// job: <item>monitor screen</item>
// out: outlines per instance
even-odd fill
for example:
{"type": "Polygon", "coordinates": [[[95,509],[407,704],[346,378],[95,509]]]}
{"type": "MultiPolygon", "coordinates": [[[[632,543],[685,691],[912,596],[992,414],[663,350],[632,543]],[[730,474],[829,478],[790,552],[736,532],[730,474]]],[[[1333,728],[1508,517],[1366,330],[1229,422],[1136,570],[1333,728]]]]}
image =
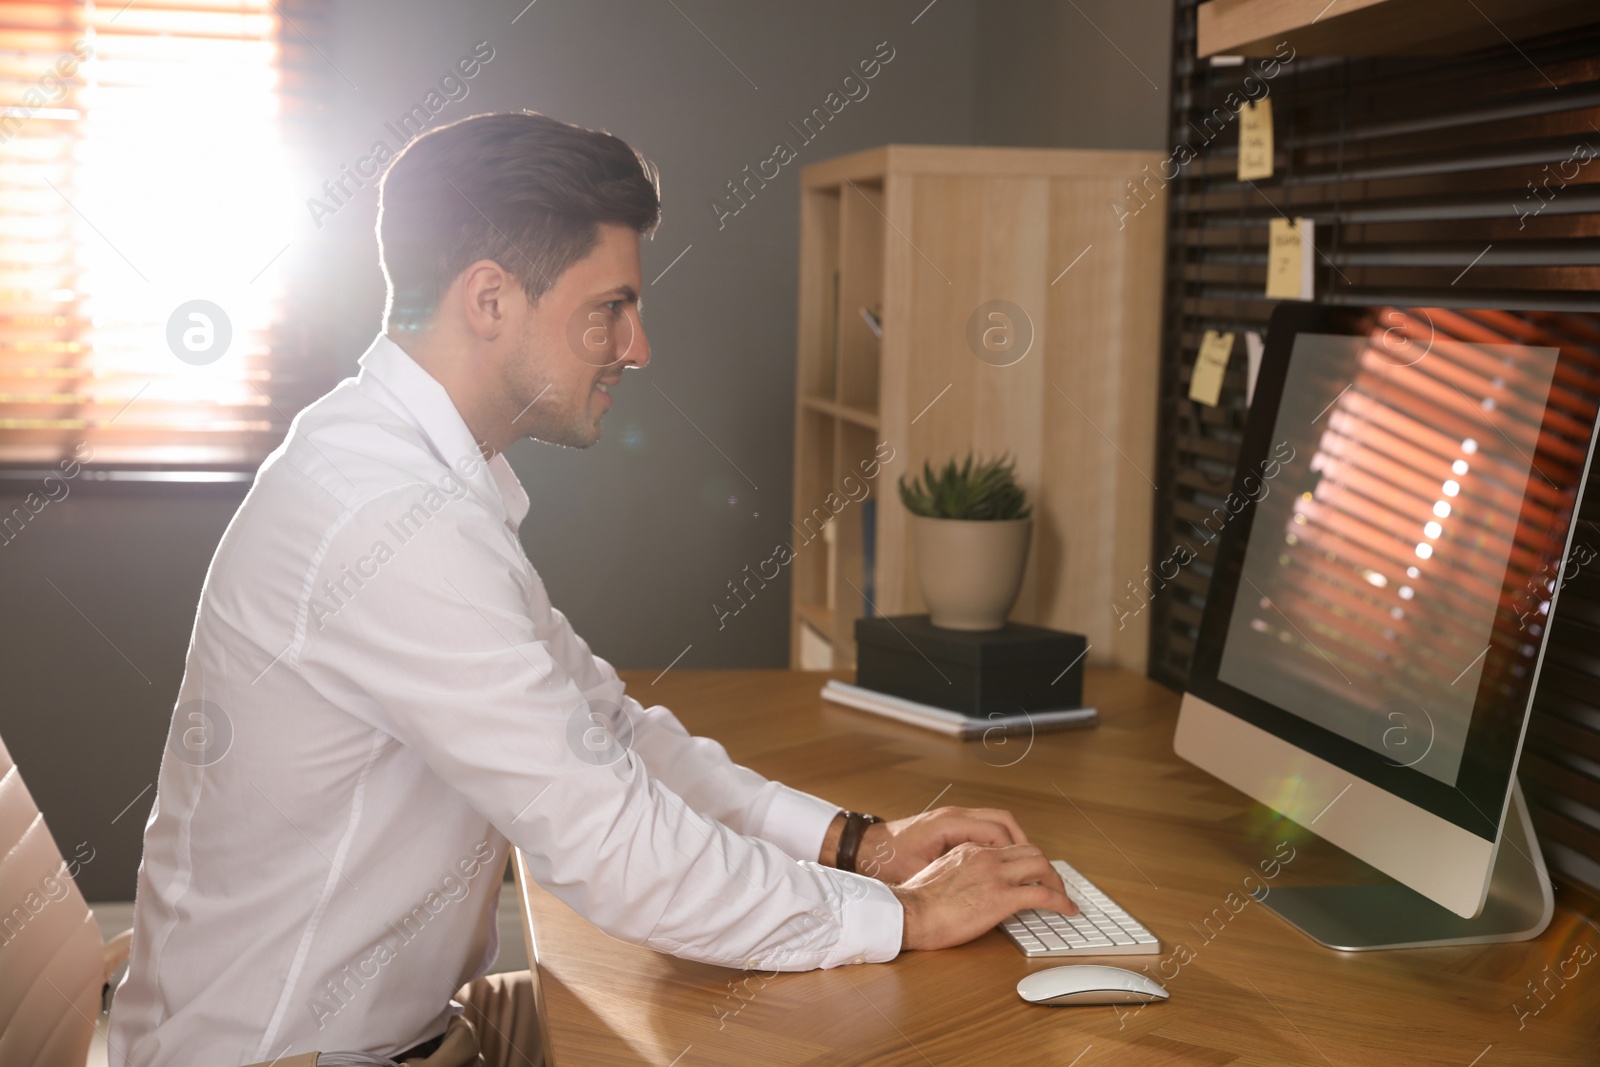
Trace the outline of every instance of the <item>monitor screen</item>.
{"type": "Polygon", "coordinates": [[[1497,830],[1563,569],[1594,560],[1597,537],[1579,538],[1568,553],[1580,488],[1587,471],[1600,392],[1600,319],[1593,315],[1391,307],[1341,308],[1285,305],[1274,318],[1217,552],[1215,572],[1189,689],[1214,704],[1484,837],[1497,830]]]}
{"type": "Polygon", "coordinates": [[[1303,332],[1294,338],[1272,439],[1302,461],[1288,465],[1258,505],[1220,662],[1221,680],[1446,783],[1455,785],[1488,650],[1558,352],[1550,346],[1450,343],[1419,356],[1420,346],[1392,346],[1376,338],[1303,332]],[[1499,416],[1480,421],[1470,407],[1499,416]]]}

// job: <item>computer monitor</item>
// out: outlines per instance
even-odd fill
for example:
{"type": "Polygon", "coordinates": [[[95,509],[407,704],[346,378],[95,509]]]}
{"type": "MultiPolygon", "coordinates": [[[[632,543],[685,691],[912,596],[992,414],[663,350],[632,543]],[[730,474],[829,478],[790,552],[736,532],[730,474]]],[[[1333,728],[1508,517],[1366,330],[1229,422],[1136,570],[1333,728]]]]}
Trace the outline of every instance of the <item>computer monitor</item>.
{"type": "Polygon", "coordinates": [[[1176,732],[1177,753],[1389,876],[1389,884],[1274,888],[1266,904],[1319,941],[1343,950],[1479,942],[1534,937],[1550,922],[1553,895],[1514,775],[1563,574],[1595,559],[1572,551],[1579,499],[1591,459],[1600,394],[1600,316],[1578,313],[1285,303],[1272,315],[1231,492],[1194,525],[1196,539],[1217,542],[1210,588],[1176,732]]]}

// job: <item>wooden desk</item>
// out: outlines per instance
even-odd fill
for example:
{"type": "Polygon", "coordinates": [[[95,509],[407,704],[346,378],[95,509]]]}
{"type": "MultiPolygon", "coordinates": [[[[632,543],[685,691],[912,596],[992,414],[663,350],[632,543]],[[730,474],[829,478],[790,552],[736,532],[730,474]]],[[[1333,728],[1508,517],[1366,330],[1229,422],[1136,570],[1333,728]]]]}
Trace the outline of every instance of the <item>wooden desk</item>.
{"type": "Polygon", "coordinates": [[[823,702],[817,694],[826,675],[794,672],[674,670],[653,687],[646,672],[629,676],[630,691],[645,703],[666,703],[695,732],[719,739],[736,759],[770,776],[856,809],[900,817],[939,804],[1008,807],[1048,854],[1068,859],[1162,937],[1163,955],[1104,961],[1164,968],[1171,1001],[1146,1007],[1045,1008],[1022,1003],[1013,987],[1027,973],[1067,961],[1029,961],[998,931],[951,951],[904,953],[894,962],[772,977],[684,961],[610,939],[519,874],[553,1065],[908,1065],[1255,1065],[1496,1067],[1600,1064],[1600,903],[1558,886],[1556,920],[1538,941],[1485,947],[1347,954],[1325,950],[1254,903],[1232,914],[1223,904],[1284,840],[1297,851],[1271,886],[1367,869],[1171,754],[1177,696],[1132,673],[1090,671],[1086,697],[1103,712],[1099,728],[991,744],[957,741],[823,702]],[[1543,1009],[1525,982],[1539,982],[1570,958],[1565,984],[1552,977],[1543,1009]]]}

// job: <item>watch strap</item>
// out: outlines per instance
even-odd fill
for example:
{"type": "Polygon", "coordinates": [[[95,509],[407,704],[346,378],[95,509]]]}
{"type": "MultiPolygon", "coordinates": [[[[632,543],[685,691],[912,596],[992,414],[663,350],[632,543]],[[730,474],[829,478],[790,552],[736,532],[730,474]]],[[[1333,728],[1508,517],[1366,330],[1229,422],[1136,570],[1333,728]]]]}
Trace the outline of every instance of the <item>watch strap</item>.
{"type": "Polygon", "coordinates": [[[850,811],[845,811],[846,820],[838,843],[835,866],[839,869],[856,873],[857,854],[867,826],[883,821],[879,816],[850,811]]]}

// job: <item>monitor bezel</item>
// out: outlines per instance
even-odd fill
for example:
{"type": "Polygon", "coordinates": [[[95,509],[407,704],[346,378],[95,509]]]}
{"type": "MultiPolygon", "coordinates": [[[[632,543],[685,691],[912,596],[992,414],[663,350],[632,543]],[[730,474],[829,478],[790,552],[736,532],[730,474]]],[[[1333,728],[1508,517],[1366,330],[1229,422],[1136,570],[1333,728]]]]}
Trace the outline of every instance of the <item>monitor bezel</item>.
{"type": "MultiPolygon", "coordinates": [[[[1244,502],[1221,531],[1208,595],[1186,689],[1206,702],[1486,841],[1496,841],[1506,808],[1548,642],[1549,626],[1541,627],[1528,684],[1529,696],[1512,724],[1483,713],[1484,685],[1503,664],[1488,658],[1510,656],[1504,648],[1490,644],[1457,777],[1454,787],[1222,681],[1217,675],[1242,573],[1243,559],[1258,500],[1245,483],[1269,457],[1283,388],[1295,342],[1302,333],[1366,336],[1369,330],[1353,331],[1351,323],[1377,321],[1382,314],[1396,310],[1414,313],[1425,309],[1390,304],[1365,306],[1283,302],[1273,312],[1231,488],[1244,502]]],[[[1591,426],[1587,458],[1559,554],[1539,557],[1546,566],[1567,558],[1575,531],[1577,511],[1593,457],[1596,432],[1591,426]]],[[[1552,616],[1559,593],[1559,582],[1550,599],[1552,616]]],[[[1557,360],[1568,357],[1564,345],[1557,360]]],[[[1498,583],[1505,590],[1507,574],[1498,583]]]]}

